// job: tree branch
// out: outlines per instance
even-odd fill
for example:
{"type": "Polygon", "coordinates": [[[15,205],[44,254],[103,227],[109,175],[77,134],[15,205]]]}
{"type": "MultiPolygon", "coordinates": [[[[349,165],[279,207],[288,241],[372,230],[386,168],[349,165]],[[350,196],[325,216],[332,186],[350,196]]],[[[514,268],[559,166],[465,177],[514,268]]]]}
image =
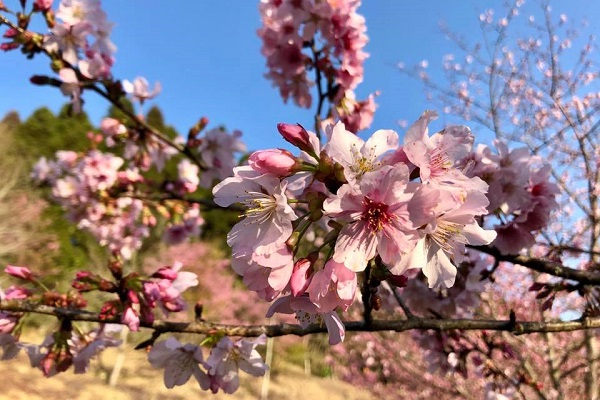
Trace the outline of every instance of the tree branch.
{"type": "Polygon", "coordinates": [[[530,257],[523,255],[507,255],[501,254],[499,250],[491,246],[466,246],[482,252],[491,255],[500,261],[509,262],[514,264],[518,264],[536,271],[562,278],[572,280],[585,284],[600,285],[600,273],[592,271],[586,271],[574,269],[553,261],[530,257]]]}
{"type": "MultiPolygon", "coordinates": [[[[406,320],[373,320],[369,323],[362,321],[345,321],[346,330],[358,332],[373,331],[390,331],[401,332],[411,330],[422,330],[429,329],[442,331],[449,330],[489,330],[510,332],[518,335],[543,332],[562,332],[600,328],[600,318],[588,318],[576,321],[563,321],[549,322],[498,320],[448,319],[415,318],[406,320]]],[[[285,323],[269,325],[229,325],[200,320],[192,322],[155,321],[151,323],[142,322],[140,326],[151,329],[161,333],[174,332],[202,334],[221,334],[229,336],[254,337],[264,334],[269,337],[275,337],[289,335],[303,336],[308,334],[323,333],[327,331],[324,325],[311,325],[304,329],[298,325],[285,323]]],[[[38,314],[50,315],[75,321],[86,321],[90,322],[123,324],[119,317],[113,318],[102,318],[96,313],[81,310],[60,308],[13,300],[1,302],[0,310],[10,312],[22,313],[31,312],[38,314]]]]}

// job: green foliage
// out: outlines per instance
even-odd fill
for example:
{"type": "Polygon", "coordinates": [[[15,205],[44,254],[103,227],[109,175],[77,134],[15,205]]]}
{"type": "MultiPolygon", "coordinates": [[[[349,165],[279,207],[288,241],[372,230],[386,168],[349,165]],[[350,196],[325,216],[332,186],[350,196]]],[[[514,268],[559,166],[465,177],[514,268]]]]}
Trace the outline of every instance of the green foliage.
{"type": "Polygon", "coordinates": [[[29,167],[42,156],[48,158],[53,157],[56,151],[67,149],[82,151],[90,145],[86,134],[94,128],[88,118],[87,114],[83,113],[73,116],[69,116],[68,105],[64,105],[57,117],[52,111],[45,107],[37,109],[24,121],[15,128],[15,145],[12,152],[14,156],[24,159],[29,167]]]}
{"type": "MultiPolygon", "coordinates": [[[[38,201],[43,209],[38,216],[39,221],[29,224],[32,235],[38,236],[38,242],[35,246],[35,267],[67,274],[75,269],[89,269],[96,265],[101,265],[106,258],[106,251],[100,247],[90,235],[82,231],[66,219],[64,210],[58,206],[41,200],[50,196],[48,189],[40,189],[33,186],[28,178],[32,166],[42,156],[51,159],[58,150],[86,151],[90,144],[87,133],[95,130],[85,113],[71,115],[69,105],[64,105],[56,116],[49,108],[43,107],[36,110],[22,122],[16,111],[8,114],[3,118],[4,125],[10,133],[12,144],[5,150],[5,160],[14,164],[13,160],[18,160],[23,164],[18,173],[20,185],[31,201],[38,201]]],[[[215,243],[227,251],[226,235],[239,220],[238,212],[218,209],[204,210],[202,214],[205,221],[203,228],[202,239],[215,243]]],[[[145,117],[147,123],[170,138],[175,138],[179,135],[176,129],[166,123],[162,111],[154,105],[148,111],[145,117]]],[[[152,237],[146,239],[136,262],[140,262],[148,255],[153,254],[162,247],[161,234],[154,231],[152,237]]],[[[147,173],[147,178],[158,181],[167,178],[173,180],[177,179],[177,163],[174,159],[167,167],[165,171],[159,172],[153,169],[147,173]]],[[[125,115],[114,106],[108,110],[108,116],[125,120],[125,115]]],[[[190,197],[211,198],[211,191],[207,189],[201,189],[190,197]]],[[[121,101],[127,109],[134,113],[134,105],[125,98],[121,101]]]]}
{"type": "Polygon", "coordinates": [[[14,131],[21,123],[20,115],[15,111],[9,111],[0,122],[0,125],[2,125],[4,130],[5,129],[10,132],[14,131]]]}
{"type": "Polygon", "coordinates": [[[176,138],[179,134],[177,130],[172,126],[165,123],[162,111],[156,106],[152,106],[149,110],[146,115],[146,121],[149,125],[162,133],[166,136],[172,139],[176,138]]]}

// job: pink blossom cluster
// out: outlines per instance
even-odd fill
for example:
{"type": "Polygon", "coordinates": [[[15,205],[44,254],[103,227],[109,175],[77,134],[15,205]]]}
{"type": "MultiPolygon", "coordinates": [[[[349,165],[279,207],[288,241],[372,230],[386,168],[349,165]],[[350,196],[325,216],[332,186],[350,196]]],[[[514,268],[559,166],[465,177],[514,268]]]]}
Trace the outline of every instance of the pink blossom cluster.
{"type": "Polygon", "coordinates": [[[489,281],[486,274],[491,263],[491,256],[483,256],[472,251],[467,251],[467,257],[458,268],[455,283],[451,288],[443,290],[428,288],[425,282],[420,279],[409,279],[405,287],[401,289],[402,297],[411,311],[415,314],[462,318],[472,318],[481,301],[481,295],[489,281]]]}
{"type": "MultiPolygon", "coordinates": [[[[197,165],[187,159],[180,160],[177,168],[179,179],[168,186],[167,189],[180,195],[195,192],[198,187],[212,188],[216,180],[220,181],[231,175],[233,169],[238,163],[238,155],[247,151],[247,147],[241,139],[242,133],[237,130],[230,132],[220,127],[203,132],[201,136],[195,135],[189,138],[185,145],[199,157],[203,167],[202,173],[197,165]]],[[[143,171],[147,171],[154,166],[159,172],[163,170],[165,165],[178,151],[155,137],[134,127],[129,128],[116,118],[106,118],[101,121],[100,128],[105,137],[106,146],[112,147],[119,142],[125,145],[124,158],[132,162],[143,171]]],[[[184,145],[182,138],[178,137],[173,140],[177,145],[184,145]]]]}
{"type": "Polygon", "coordinates": [[[61,89],[63,94],[71,96],[74,110],[79,111],[81,104],[81,86],[87,80],[102,80],[111,78],[111,69],[114,63],[114,55],[117,46],[109,39],[113,24],[107,20],[106,13],[102,10],[100,0],[61,0],[56,13],[57,22],[50,30],[50,34],[45,36],[43,46],[45,50],[62,60],[64,65],[59,71],[59,77],[62,82],[61,89]]]}
{"type": "Polygon", "coordinates": [[[81,73],[87,78],[91,79],[106,78],[110,77],[110,69],[114,61],[113,55],[116,51],[116,47],[109,38],[113,26],[107,19],[105,12],[101,9],[100,0],[61,0],[56,16],[59,21],[51,30],[49,35],[45,38],[44,45],[46,50],[52,53],[60,53],[62,59],[69,63],[71,67],[78,67],[81,73]]]}
{"type": "Polygon", "coordinates": [[[0,334],[0,347],[3,351],[2,360],[14,359],[23,349],[29,358],[32,367],[41,370],[46,377],[50,377],[73,367],[75,375],[87,372],[91,360],[106,348],[120,346],[121,340],[114,338],[114,333],[120,330],[120,326],[106,324],[85,333],[81,330],[76,332],[69,330],[62,331],[58,334],[48,335],[40,345],[24,342],[20,342],[12,335],[4,333],[0,334]]]}
{"type": "Polygon", "coordinates": [[[55,162],[42,158],[36,164],[31,176],[36,182],[51,185],[53,198],[67,211],[70,219],[77,223],[78,227],[85,229],[97,238],[100,244],[128,259],[134,251],[141,248],[142,240],[150,234],[149,228],[155,223],[155,218],[148,218],[148,211],[141,200],[129,197],[112,198],[108,192],[116,190],[123,191],[135,183],[143,179],[136,169],[121,170],[125,160],[110,153],[104,153],[97,150],[92,150],[84,154],[68,151],[57,151],[55,162]]]}
{"type": "MultiPolygon", "coordinates": [[[[154,136],[135,128],[128,129],[121,121],[114,118],[104,118],[100,124],[100,129],[104,135],[105,142],[108,147],[113,147],[118,143],[124,145],[123,154],[123,158],[131,163],[136,167],[143,171],[147,171],[154,167],[160,172],[164,169],[165,165],[171,158],[177,154],[177,150],[154,136]]],[[[181,144],[182,139],[175,139],[176,143],[181,144]]],[[[185,174],[189,175],[188,170],[183,170],[185,174]]]]}
{"type": "Polygon", "coordinates": [[[143,240],[149,236],[150,229],[157,225],[158,218],[165,218],[167,223],[163,238],[168,244],[177,244],[200,234],[200,229],[204,222],[198,204],[188,204],[184,202],[185,196],[194,193],[201,186],[211,188],[215,181],[225,179],[237,163],[237,155],[247,149],[240,139],[241,131],[230,133],[221,128],[213,129],[200,136],[194,135],[184,144],[182,138],[174,139],[175,145],[169,144],[150,134],[141,127],[128,127],[116,118],[104,118],[99,126],[104,136],[90,133],[93,148],[103,141],[107,147],[123,148],[123,157],[93,149],[83,154],[67,151],[56,152],[56,160],[40,159],[31,174],[34,180],[51,186],[53,196],[68,212],[70,217],[78,226],[91,232],[98,240],[101,245],[127,259],[142,245],[143,240]],[[152,169],[162,172],[168,162],[177,161],[177,178],[161,182],[147,178],[144,174],[152,169]],[[178,151],[175,146],[186,146],[195,156],[197,160],[176,158],[178,151]],[[158,190],[165,191],[171,196],[158,204],[150,197],[158,190]]]}
{"type": "Polygon", "coordinates": [[[279,90],[285,102],[291,97],[298,106],[309,108],[312,103],[310,89],[315,83],[307,74],[313,68],[327,80],[326,95],[334,107],[332,114],[346,124],[347,129],[353,132],[367,128],[372,121],[375,105],[373,95],[364,101],[356,101],[353,90],[362,82],[364,71],[363,64],[368,55],[363,49],[367,42],[365,19],[355,11],[360,5],[360,0],[326,1],[302,0],[262,0],[259,7],[263,25],[257,32],[263,42],[261,52],[266,58],[269,71],[266,75],[279,90]],[[311,51],[310,56],[304,51],[311,51]]]}
{"type": "MultiPolygon", "coordinates": [[[[31,366],[42,370],[45,376],[52,376],[73,366],[75,373],[85,373],[89,366],[90,359],[107,347],[116,346],[121,342],[112,338],[116,326],[103,325],[86,333],[81,329],[74,330],[72,322],[67,320],[62,321],[56,333],[50,335],[39,345],[18,341],[22,328],[21,319],[24,313],[1,312],[0,317],[0,347],[3,353],[1,359],[5,360],[15,358],[21,350],[25,350],[30,359],[31,366]]],[[[38,280],[38,276],[32,273],[29,268],[9,265],[3,271],[11,276],[20,280],[24,285],[12,285],[5,292],[0,289],[0,300],[4,301],[17,300],[26,300],[33,304],[37,303],[67,309],[81,309],[88,304],[77,291],[64,294],[48,290],[38,280]],[[25,286],[30,285],[31,289],[25,286]]],[[[110,287],[104,281],[104,288],[110,287]]]]}
{"type": "Polygon", "coordinates": [[[212,188],[216,182],[231,176],[233,168],[238,165],[238,155],[247,151],[246,144],[241,140],[242,132],[238,130],[230,132],[221,127],[206,131],[201,137],[195,137],[190,144],[199,155],[206,168],[201,175],[199,185],[205,188],[212,188]]]}
{"type": "Polygon", "coordinates": [[[323,147],[314,134],[297,125],[280,124],[278,128],[283,137],[302,151],[298,158],[288,152],[275,149],[256,152],[250,156],[249,165],[235,168],[234,175],[214,187],[215,202],[223,207],[239,202],[246,208],[245,217],[228,233],[228,243],[232,249],[232,266],[249,288],[268,301],[276,300],[267,314],[281,313],[294,314],[301,324],[321,323],[327,325],[332,345],[344,339],[344,327],[336,311],[345,311],[354,301],[357,285],[357,275],[368,268],[386,279],[392,280],[412,269],[422,270],[430,288],[451,288],[454,284],[458,266],[465,258],[465,245],[487,245],[495,239],[497,233],[482,228],[477,220],[488,212],[487,185],[480,177],[467,177],[457,165],[471,150],[473,137],[466,126],[451,126],[429,137],[427,125],[436,115],[427,111],[408,131],[401,147],[396,131],[378,130],[366,141],[353,134],[340,122],[326,130],[329,140],[323,147]],[[326,236],[321,245],[312,245],[303,237],[309,229],[319,230],[326,236]]]}
{"type": "Polygon", "coordinates": [[[493,245],[506,254],[515,254],[524,248],[532,247],[536,242],[535,237],[537,232],[549,224],[552,211],[557,208],[556,195],[560,192],[557,185],[551,181],[551,167],[547,165],[541,165],[539,157],[532,157],[527,148],[519,148],[511,150],[503,143],[495,140],[496,154],[486,145],[480,145],[465,161],[470,169],[469,176],[480,176],[489,184],[488,196],[489,202],[488,209],[490,213],[498,217],[495,229],[498,235],[493,245]]]}
{"type": "MultiPolygon", "coordinates": [[[[173,265],[161,268],[151,276],[151,279],[141,280],[141,292],[138,285],[132,285],[126,296],[130,302],[125,304],[125,311],[123,315],[123,320],[131,330],[137,330],[139,326],[140,317],[144,322],[149,323],[154,321],[153,309],[159,307],[166,316],[170,312],[178,312],[186,309],[186,303],[182,297],[182,293],[189,288],[198,285],[197,275],[191,272],[181,271],[182,263],[174,263],[173,265]]],[[[137,277],[131,277],[135,280],[137,277]]]]}
{"type": "Polygon", "coordinates": [[[190,343],[183,344],[173,337],[154,344],[148,355],[148,360],[154,368],[164,368],[164,383],[167,388],[185,384],[193,375],[202,389],[217,393],[220,389],[229,394],[234,393],[239,387],[239,369],[253,376],[263,376],[268,369],[255,347],[266,343],[266,336],[263,335],[253,340],[243,339],[234,342],[228,337],[223,337],[212,349],[208,357],[205,361],[201,347],[190,343]]]}
{"type": "Polygon", "coordinates": [[[114,261],[111,270],[116,281],[107,280],[96,274],[88,271],[79,271],[71,286],[81,293],[96,291],[118,294],[118,299],[106,301],[103,306],[100,314],[104,320],[120,315],[122,323],[128,326],[131,331],[139,331],[140,321],[150,325],[155,319],[154,310],[159,308],[165,316],[172,312],[179,312],[186,309],[186,303],[181,294],[189,288],[198,285],[197,274],[181,270],[183,264],[176,262],[171,266],[161,267],[148,277],[141,276],[137,273],[130,273],[124,276],[120,271],[120,265],[119,261],[114,261]]]}

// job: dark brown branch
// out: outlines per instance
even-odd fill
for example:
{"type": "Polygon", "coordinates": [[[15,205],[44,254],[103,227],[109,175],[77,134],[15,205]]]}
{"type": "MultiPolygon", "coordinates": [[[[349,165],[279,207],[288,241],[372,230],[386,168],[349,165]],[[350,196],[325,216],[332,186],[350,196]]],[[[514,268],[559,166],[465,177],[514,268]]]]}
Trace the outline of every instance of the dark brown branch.
{"type": "Polygon", "coordinates": [[[499,250],[490,246],[469,246],[469,247],[487,254],[491,255],[500,261],[518,264],[536,271],[562,278],[572,280],[585,284],[600,285],[600,273],[596,272],[579,270],[565,266],[560,263],[552,261],[529,257],[524,255],[507,255],[501,254],[499,250]]]}
{"type": "MultiPolygon", "coordinates": [[[[401,332],[411,330],[422,330],[429,329],[442,331],[451,330],[483,330],[506,331],[517,335],[542,332],[561,332],[592,329],[600,328],[600,318],[590,318],[574,321],[539,322],[531,321],[488,320],[415,318],[406,320],[373,320],[368,324],[363,321],[345,321],[346,331],[390,331],[401,332]]],[[[229,336],[256,337],[262,334],[272,337],[291,335],[301,336],[326,332],[326,326],[314,325],[304,328],[298,325],[285,323],[272,325],[234,325],[220,324],[207,321],[181,322],[156,321],[152,323],[140,323],[142,327],[149,328],[161,333],[174,332],[201,334],[223,334],[229,336]]],[[[82,310],[58,308],[15,301],[7,301],[0,304],[0,310],[21,313],[31,312],[39,314],[50,315],[75,321],[81,321],[123,324],[119,318],[101,319],[98,314],[82,310]]]]}

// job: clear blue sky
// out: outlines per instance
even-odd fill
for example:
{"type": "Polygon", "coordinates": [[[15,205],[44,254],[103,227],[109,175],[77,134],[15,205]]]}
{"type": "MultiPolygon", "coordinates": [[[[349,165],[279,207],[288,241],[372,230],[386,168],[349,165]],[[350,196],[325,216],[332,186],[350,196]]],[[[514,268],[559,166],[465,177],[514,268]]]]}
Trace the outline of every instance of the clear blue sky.
{"type": "MultiPolygon", "coordinates": [[[[103,1],[109,19],[116,24],[112,37],[118,48],[113,74],[118,78],[131,80],[138,75],[143,75],[151,82],[160,80],[164,92],[151,104],[157,104],[164,112],[167,121],[183,133],[201,116],[208,116],[212,126],[223,124],[232,129],[241,129],[250,149],[284,146],[275,129],[278,122],[298,122],[310,127],[312,120],[312,111],[283,104],[276,89],[262,77],[266,70],[256,31],[260,24],[256,1],[250,0],[168,2],[156,0],[134,1],[103,1]]],[[[370,41],[366,49],[371,55],[366,64],[364,81],[357,90],[359,98],[380,89],[379,106],[373,125],[365,134],[381,128],[402,129],[397,125],[400,119],[415,120],[424,109],[432,108],[425,100],[421,85],[397,72],[396,64],[403,59],[408,66],[427,58],[434,71],[444,55],[455,50],[437,27],[440,21],[468,37],[479,38],[478,16],[486,8],[500,9],[502,1],[448,0],[405,1],[401,0],[366,0],[359,10],[366,18],[370,41]]],[[[30,75],[48,72],[46,60],[42,57],[30,63],[17,52],[0,55],[0,114],[14,109],[25,117],[35,108],[45,105],[57,110],[66,100],[56,89],[31,86],[28,82],[30,75]]],[[[575,21],[587,16],[591,24],[588,31],[597,33],[600,16],[600,3],[595,1],[574,0],[567,2],[552,1],[555,17],[564,12],[575,21]]],[[[106,111],[107,105],[92,93],[86,93],[85,109],[96,124],[106,111]]],[[[529,15],[534,9],[538,16],[537,1],[532,1],[523,8],[523,15],[529,15]]]]}

